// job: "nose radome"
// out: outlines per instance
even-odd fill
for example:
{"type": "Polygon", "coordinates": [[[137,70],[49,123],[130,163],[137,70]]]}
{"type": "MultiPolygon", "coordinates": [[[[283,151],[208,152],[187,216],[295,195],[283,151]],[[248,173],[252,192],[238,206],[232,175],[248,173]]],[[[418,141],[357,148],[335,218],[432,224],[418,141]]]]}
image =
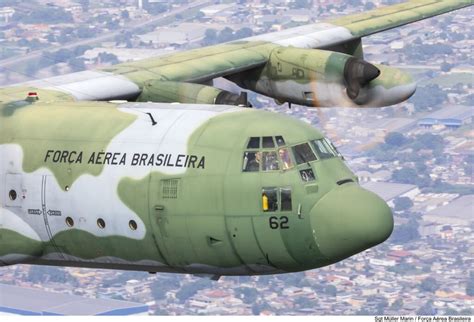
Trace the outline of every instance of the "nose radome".
{"type": "Polygon", "coordinates": [[[348,257],[385,241],[391,234],[393,230],[393,217],[390,209],[384,201],[375,194],[366,190],[355,184],[345,184],[334,189],[326,194],[311,210],[310,219],[314,237],[321,252],[328,260],[335,262],[348,257]]]}

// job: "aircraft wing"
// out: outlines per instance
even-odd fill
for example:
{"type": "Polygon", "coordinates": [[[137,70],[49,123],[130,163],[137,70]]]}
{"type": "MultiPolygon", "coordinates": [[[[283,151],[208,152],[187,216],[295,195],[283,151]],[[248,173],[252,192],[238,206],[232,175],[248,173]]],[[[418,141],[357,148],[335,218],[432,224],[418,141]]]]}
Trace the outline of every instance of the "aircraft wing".
{"type": "Polygon", "coordinates": [[[396,69],[363,61],[361,38],[385,30],[472,5],[473,0],[414,0],[357,14],[252,37],[226,43],[113,66],[97,71],[87,71],[29,83],[25,85],[62,91],[79,100],[106,100],[115,99],[142,100],[159,102],[206,103],[224,103],[241,102],[241,97],[235,97],[230,101],[211,88],[196,87],[189,84],[197,83],[207,85],[216,77],[225,77],[242,87],[274,98],[280,102],[289,102],[310,106],[339,106],[370,107],[391,105],[405,100],[414,93],[416,87],[410,76],[396,69]]]}
{"type": "Polygon", "coordinates": [[[334,24],[348,29],[354,37],[362,37],[404,25],[469,6],[473,4],[473,0],[415,0],[395,5],[373,10],[366,13],[357,14],[332,20],[330,22],[334,24]]]}
{"type": "Polygon", "coordinates": [[[204,82],[217,77],[225,76],[251,69],[265,64],[274,45],[289,46],[300,48],[326,48],[386,30],[424,19],[471,5],[473,0],[414,0],[399,4],[375,9],[364,13],[347,16],[325,22],[306,25],[272,33],[247,38],[229,43],[197,49],[180,53],[174,53],[163,57],[147,59],[139,62],[122,64],[107,70],[115,73],[126,74],[139,83],[145,78],[160,78],[168,80],[195,82],[204,82]],[[137,75],[137,71],[145,74],[137,75]]]}
{"type": "Polygon", "coordinates": [[[144,80],[165,80],[195,82],[205,82],[215,78],[237,73],[263,65],[267,62],[269,53],[273,47],[269,44],[259,41],[237,41],[218,45],[212,46],[181,52],[169,54],[161,57],[147,59],[140,61],[116,65],[106,69],[103,71],[124,75],[142,86],[144,80]]]}

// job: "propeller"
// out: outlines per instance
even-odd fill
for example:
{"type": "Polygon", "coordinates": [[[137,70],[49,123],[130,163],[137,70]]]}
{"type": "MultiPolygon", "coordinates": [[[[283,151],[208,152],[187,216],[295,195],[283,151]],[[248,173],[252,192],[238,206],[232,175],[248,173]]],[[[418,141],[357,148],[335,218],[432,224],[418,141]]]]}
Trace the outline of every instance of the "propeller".
{"type": "Polygon", "coordinates": [[[223,104],[234,105],[244,107],[252,107],[251,103],[248,100],[248,96],[247,92],[243,91],[239,94],[232,93],[228,91],[222,90],[217,96],[215,102],[215,104],[223,104]]]}
{"type": "Polygon", "coordinates": [[[360,104],[356,101],[359,96],[361,88],[365,86],[380,75],[380,70],[373,65],[363,60],[354,57],[350,57],[347,61],[344,67],[344,79],[346,83],[347,93],[350,99],[354,101],[358,104],[360,104]]]}

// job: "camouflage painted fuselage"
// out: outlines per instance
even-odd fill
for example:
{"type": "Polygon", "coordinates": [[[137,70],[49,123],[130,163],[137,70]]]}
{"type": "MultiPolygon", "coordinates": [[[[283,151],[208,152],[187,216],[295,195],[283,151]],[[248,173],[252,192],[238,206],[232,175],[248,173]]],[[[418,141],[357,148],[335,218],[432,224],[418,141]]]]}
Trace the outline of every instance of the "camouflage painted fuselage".
{"type": "MultiPolygon", "coordinates": [[[[256,110],[222,106],[127,103],[70,102],[58,93],[44,91],[44,97],[34,103],[17,100],[0,106],[0,261],[3,265],[27,263],[222,275],[263,274],[297,271],[328,265],[382,242],[391,234],[393,222],[390,210],[381,199],[359,187],[354,176],[339,157],[317,160],[296,165],[286,170],[242,172],[243,157],[250,137],[284,137],[283,149],[323,137],[309,125],[289,117],[256,110]],[[283,188],[291,191],[290,206],[286,205],[284,210],[279,196],[277,209],[273,211],[263,210],[262,189],[283,188]],[[314,173],[315,179],[305,181],[300,172],[310,170],[314,173]],[[53,104],[47,102],[48,94],[60,101],[53,104]]],[[[277,150],[262,147],[261,152],[277,150]]]]}

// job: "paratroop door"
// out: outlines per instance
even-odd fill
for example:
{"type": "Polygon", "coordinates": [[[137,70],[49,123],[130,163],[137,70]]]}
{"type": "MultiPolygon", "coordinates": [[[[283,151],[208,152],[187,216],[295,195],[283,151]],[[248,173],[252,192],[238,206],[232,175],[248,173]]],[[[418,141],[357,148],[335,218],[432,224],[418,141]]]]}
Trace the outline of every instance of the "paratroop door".
{"type": "Polygon", "coordinates": [[[150,183],[149,205],[150,211],[150,220],[153,230],[153,234],[159,250],[169,266],[184,266],[192,264],[194,256],[190,242],[186,225],[186,215],[178,213],[179,204],[181,200],[181,178],[162,179],[152,176],[150,183]]]}

